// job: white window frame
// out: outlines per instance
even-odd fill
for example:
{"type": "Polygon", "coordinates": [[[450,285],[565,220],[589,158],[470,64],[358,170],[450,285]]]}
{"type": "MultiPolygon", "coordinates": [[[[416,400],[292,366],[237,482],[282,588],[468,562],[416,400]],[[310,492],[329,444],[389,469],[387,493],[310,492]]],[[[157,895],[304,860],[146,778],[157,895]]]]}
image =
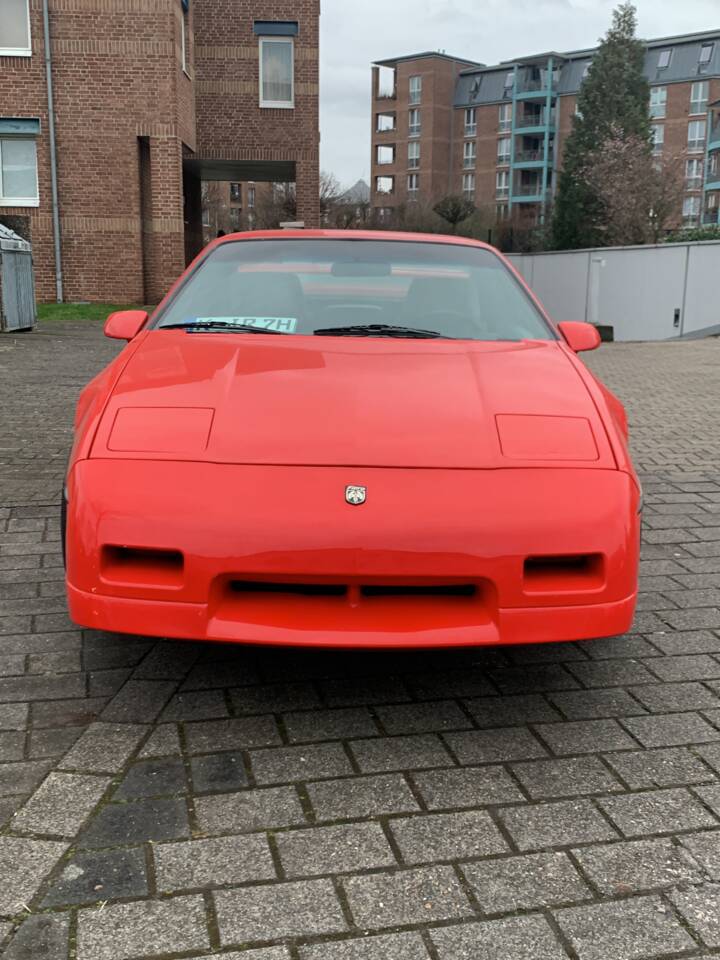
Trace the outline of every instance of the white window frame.
{"type": "Polygon", "coordinates": [[[477,142],[474,140],[468,140],[464,142],[463,149],[463,167],[466,169],[472,169],[475,167],[477,158],[477,142]]]}
{"type": "Polygon", "coordinates": [[[420,188],[420,177],[418,173],[409,173],[407,177],[407,189],[408,199],[412,201],[417,200],[420,188]]]}
{"type": "Polygon", "coordinates": [[[496,199],[504,199],[509,197],[509,184],[510,186],[509,170],[504,169],[496,171],[496,199]]]}
{"type": "Polygon", "coordinates": [[[376,132],[381,133],[394,132],[397,128],[397,116],[393,113],[388,113],[378,112],[376,115],[376,132]],[[392,121],[391,126],[385,127],[381,126],[381,118],[392,121]]]}
{"type": "Polygon", "coordinates": [[[693,82],[691,87],[690,100],[690,115],[706,115],[709,96],[709,82],[705,80],[693,82]],[[699,97],[695,94],[697,88],[704,92],[703,96],[699,97]]]}
{"type": "Polygon", "coordinates": [[[511,157],[511,137],[503,137],[498,139],[497,144],[497,162],[500,164],[509,164],[511,157]],[[508,145],[507,153],[500,153],[500,145],[507,143],[508,145]]]}
{"type": "Polygon", "coordinates": [[[269,109],[295,109],[295,45],[293,37],[259,37],[259,102],[260,108],[269,109]],[[263,96],[264,79],[263,76],[264,48],[266,44],[289,44],[291,49],[291,78],[292,94],[290,101],[264,101],[263,96]]]}
{"type": "Polygon", "coordinates": [[[651,124],[651,131],[653,136],[652,149],[654,155],[658,155],[661,154],[664,146],[665,130],[664,124],[660,123],[651,124]]]}
{"type": "Polygon", "coordinates": [[[685,174],[686,188],[691,190],[694,189],[701,189],[703,184],[703,157],[691,157],[686,160],[686,169],[685,174]],[[694,174],[690,173],[691,169],[699,171],[694,174]]]}
{"type": "Polygon", "coordinates": [[[475,107],[465,108],[464,125],[464,137],[475,137],[477,134],[477,111],[475,107]]]}
{"type": "Polygon", "coordinates": [[[688,135],[687,146],[688,152],[704,152],[707,134],[707,124],[705,119],[699,119],[697,120],[691,120],[688,125],[688,135]],[[691,136],[691,131],[694,129],[698,130],[702,129],[702,136],[691,136]]]}
{"type": "Polygon", "coordinates": [[[414,75],[409,77],[409,105],[420,105],[422,98],[422,75],[414,75]]]}
{"type": "Polygon", "coordinates": [[[421,113],[419,108],[415,107],[408,110],[408,137],[418,137],[421,135],[422,125],[421,113]],[[417,122],[413,124],[413,116],[416,114],[417,122]]]}
{"type": "Polygon", "coordinates": [[[700,195],[689,195],[684,198],[683,203],[682,212],[683,220],[686,221],[696,220],[700,215],[701,210],[700,195]]]}
{"type": "Polygon", "coordinates": [[[476,194],[476,180],[474,172],[463,173],[462,186],[464,195],[474,198],[476,194]]]}
{"type": "Polygon", "coordinates": [[[667,86],[654,86],[650,88],[650,100],[649,105],[650,117],[654,119],[665,119],[667,110],[667,86]]]}
{"type": "Polygon", "coordinates": [[[510,132],[512,128],[512,104],[509,103],[499,104],[498,113],[498,131],[502,133],[510,132]]]}
{"type": "Polygon", "coordinates": [[[39,207],[40,203],[39,188],[37,144],[37,139],[34,137],[4,137],[0,136],[0,207],[39,207]],[[35,195],[31,197],[6,197],[4,193],[2,170],[2,149],[3,143],[11,140],[27,142],[32,143],[34,147],[35,159],[35,195]]]}
{"type": "Polygon", "coordinates": [[[410,140],[408,143],[408,169],[417,170],[420,166],[421,149],[419,140],[410,140]]]}
{"type": "Polygon", "coordinates": [[[187,31],[189,26],[188,19],[189,14],[181,4],[181,63],[183,71],[189,77],[188,64],[188,44],[187,31]]]}
{"type": "Polygon", "coordinates": [[[16,48],[4,47],[0,45],[0,56],[15,57],[32,57],[32,36],[31,27],[30,4],[30,0],[25,0],[25,4],[27,28],[28,45],[25,49],[24,47],[16,48]]]}
{"type": "Polygon", "coordinates": [[[379,166],[391,165],[395,163],[396,155],[396,149],[394,144],[376,144],[376,164],[379,166]],[[390,159],[381,159],[381,151],[387,151],[390,150],[390,159]]]}
{"type": "Polygon", "coordinates": [[[714,52],[714,40],[701,45],[698,61],[699,66],[706,66],[712,59],[714,52]],[[703,53],[707,49],[709,52],[707,57],[703,58],[703,53]]]}
{"type": "Polygon", "coordinates": [[[389,175],[378,175],[375,179],[375,190],[378,195],[388,196],[394,194],[395,190],[395,176],[387,174],[389,175]],[[389,189],[385,190],[380,188],[380,181],[390,181],[389,189]]]}
{"type": "Polygon", "coordinates": [[[669,67],[672,60],[673,50],[675,48],[665,48],[659,52],[658,63],[658,69],[666,69],[669,67]],[[667,62],[661,63],[662,58],[667,54],[667,62]]]}

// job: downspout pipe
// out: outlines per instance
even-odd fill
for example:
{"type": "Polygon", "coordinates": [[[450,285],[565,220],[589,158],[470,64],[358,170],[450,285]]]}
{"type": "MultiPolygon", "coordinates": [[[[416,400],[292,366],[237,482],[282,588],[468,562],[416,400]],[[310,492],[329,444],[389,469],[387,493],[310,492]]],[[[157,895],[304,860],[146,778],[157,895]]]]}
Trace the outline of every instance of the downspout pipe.
{"type": "Polygon", "coordinates": [[[58,189],[56,140],[52,70],[52,62],[48,0],[43,0],[44,50],[47,93],[51,176],[52,210],[53,232],[56,284],[56,302],[63,303],[63,280],[61,234],[60,227],[58,189]]]}

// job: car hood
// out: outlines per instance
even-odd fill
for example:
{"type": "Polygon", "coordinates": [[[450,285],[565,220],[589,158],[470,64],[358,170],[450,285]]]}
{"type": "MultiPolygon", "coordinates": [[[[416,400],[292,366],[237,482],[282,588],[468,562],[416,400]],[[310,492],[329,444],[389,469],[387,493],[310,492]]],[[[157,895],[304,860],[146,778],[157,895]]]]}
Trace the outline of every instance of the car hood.
{"type": "Polygon", "coordinates": [[[603,424],[588,390],[565,347],[558,342],[485,343],[462,341],[362,338],[275,337],[263,335],[207,334],[154,330],[142,335],[109,399],[91,450],[94,457],[194,460],[242,464],[335,465],[442,468],[486,468],[551,465],[614,467],[615,463],[603,424]]]}

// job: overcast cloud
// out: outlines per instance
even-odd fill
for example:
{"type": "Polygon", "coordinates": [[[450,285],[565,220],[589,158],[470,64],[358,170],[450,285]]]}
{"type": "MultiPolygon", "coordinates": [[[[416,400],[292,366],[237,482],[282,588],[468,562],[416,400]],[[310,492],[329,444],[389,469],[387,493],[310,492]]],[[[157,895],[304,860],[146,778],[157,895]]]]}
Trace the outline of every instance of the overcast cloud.
{"type": "MultiPolygon", "coordinates": [[[[553,49],[561,51],[594,46],[609,24],[615,0],[357,0],[322,0],[321,33],[321,168],[334,173],[346,187],[360,178],[369,179],[370,161],[370,68],[373,61],[421,51],[442,49],[449,54],[491,64],[515,57],[553,49]]],[[[645,38],[720,29],[720,6],[717,0],[638,0],[639,34],[645,38]]]]}

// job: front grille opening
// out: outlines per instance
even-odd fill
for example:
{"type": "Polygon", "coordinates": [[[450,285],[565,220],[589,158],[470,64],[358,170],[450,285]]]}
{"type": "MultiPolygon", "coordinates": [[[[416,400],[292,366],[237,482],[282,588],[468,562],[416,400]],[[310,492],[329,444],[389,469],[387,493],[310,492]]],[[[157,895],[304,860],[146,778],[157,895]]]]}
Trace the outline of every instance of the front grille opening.
{"type": "Polygon", "coordinates": [[[101,554],[101,566],[102,576],[106,581],[161,587],[176,586],[182,583],[184,568],[184,557],[180,551],[160,549],[109,545],[104,545],[101,554]]]}
{"type": "Polygon", "coordinates": [[[360,591],[363,597],[409,597],[470,598],[477,596],[478,589],[476,584],[437,584],[415,585],[371,584],[361,586],[360,591]]]}
{"type": "Polygon", "coordinates": [[[587,590],[598,589],[604,585],[604,566],[602,554],[579,554],[560,556],[538,556],[526,558],[524,565],[524,579],[525,589],[530,592],[562,592],[570,590],[587,590]]]}
{"type": "Polygon", "coordinates": [[[313,597],[343,597],[347,595],[348,589],[346,584],[307,583],[300,583],[265,581],[231,580],[230,585],[231,591],[238,594],[280,594],[313,597]]]}

